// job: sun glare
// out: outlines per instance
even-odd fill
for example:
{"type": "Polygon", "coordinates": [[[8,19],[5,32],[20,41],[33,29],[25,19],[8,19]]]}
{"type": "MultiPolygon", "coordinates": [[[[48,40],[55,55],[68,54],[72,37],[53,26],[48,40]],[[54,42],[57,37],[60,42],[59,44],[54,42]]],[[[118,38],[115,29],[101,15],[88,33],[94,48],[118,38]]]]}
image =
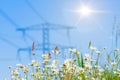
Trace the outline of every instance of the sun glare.
{"type": "Polygon", "coordinates": [[[81,15],[87,16],[91,14],[92,12],[91,8],[87,6],[81,6],[79,11],[81,15]]]}

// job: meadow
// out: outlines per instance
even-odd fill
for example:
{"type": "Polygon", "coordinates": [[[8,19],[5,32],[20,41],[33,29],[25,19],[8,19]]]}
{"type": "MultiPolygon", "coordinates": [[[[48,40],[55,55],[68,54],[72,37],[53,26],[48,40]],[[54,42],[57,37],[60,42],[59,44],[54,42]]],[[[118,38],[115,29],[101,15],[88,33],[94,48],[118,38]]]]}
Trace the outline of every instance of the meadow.
{"type": "MultiPolygon", "coordinates": [[[[8,66],[8,69],[9,67],[11,77],[9,78],[4,79],[7,80],[120,80],[120,68],[119,70],[120,58],[119,51],[117,48],[109,52],[108,52],[106,48],[101,49],[103,50],[98,50],[96,47],[92,46],[91,41],[88,46],[89,51],[90,52],[86,54],[81,52],[74,48],[73,49],[69,49],[67,55],[69,55],[70,56],[65,59],[64,59],[62,64],[58,63],[61,61],[58,58],[60,54],[62,54],[59,49],[59,47],[55,47],[55,48],[52,52],[54,53],[43,54],[41,55],[42,59],[42,61],[36,60],[32,60],[30,64],[26,65],[22,64],[16,64],[16,68],[11,67],[13,66],[8,66]],[[102,54],[106,55],[106,62],[104,62],[101,66],[100,61],[101,63],[101,58],[100,58],[102,54]],[[54,58],[53,56],[54,54],[54,58]]],[[[34,53],[33,56],[36,56],[34,53]]]]}

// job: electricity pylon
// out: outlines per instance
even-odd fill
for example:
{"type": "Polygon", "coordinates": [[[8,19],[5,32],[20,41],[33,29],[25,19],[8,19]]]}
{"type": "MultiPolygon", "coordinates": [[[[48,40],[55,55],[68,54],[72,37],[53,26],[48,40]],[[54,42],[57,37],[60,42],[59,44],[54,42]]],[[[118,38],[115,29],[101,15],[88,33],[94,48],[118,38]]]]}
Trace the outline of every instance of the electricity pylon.
{"type": "MultiPolygon", "coordinates": [[[[35,7],[31,7],[33,6],[26,0],[28,3],[28,4],[31,8],[40,18],[41,19],[45,22],[44,23],[31,26],[23,28],[19,28],[22,26],[20,26],[15,22],[5,13],[3,12],[5,11],[0,10],[0,14],[1,12],[2,14],[11,24],[17,28],[17,31],[22,31],[23,32],[23,36],[27,37],[33,41],[33,38],[30,38],[32,37],[27,34],[26,35],[26,31],[31,30],[42,30],[43,36],[42,34],[43,41],[42,39],[43,43],[42,41],[42,47],[43,53],[45,53],[49,51],[50,49],[50,47],[49,36],[50,38],[49,33],[51,30],[66,29],[67,31],[68,36],[69,34],[69,30],[73,28],[73,27],[66,26],[58,24],[54,24],[50,23],[44,19],[43,20],[43,16],[42,18],[39,13],[33,8],[35,7]]],[[[19,58],[19,54],[21,54],[19,52],[22,51],[28,51],[29,53],[29,57],[31,54],[31,47],[29,46],[26,48],[19,48],[18,50],[18,54],[17,54],[19,58]]],[[[64,49],[69,47],[63,46],[61,46],[65,48],[64,49]]]]}
{"type": "Polygon", "coordinates": [[[42,23],[44,24],[39,24],[30,26],[25,28],[17,28],[17,31],[20,31],[24,33],[24,32],[28,31],[32,31],[35,30],[33,31],[39,30],[37,31],[41,30],[42,32],[42,49],[43,53],[48,53],[50,50],[50,31],[55,30],[63,30],[64,29],[68,31],[71,29],[75,28],[74,27],[68,26],[58,24],[46,23],[42,23]]]}
{"type": "MultiPolygon", "coordinates": [[[[39,26],[39,29],[43,30],[42,31],[42,37],[43,41],[42,39],[43,43],[42,44],[43,48],[41,49],[45,50],[42,52],[45,53],[49,51],[50,44],[49,39],[50,38],[49,34],[50,30],[55,30],[62,29],[66,29],[67,31],[67,36],[70,42],[69,29],[72,29],[74,27],[71,27],[63,25],[57,24],[53,24],[49,22],[40,15],[40,14],[36,9],[30,2],[29,0],[25,0],[26,4],[32,9],[30,10],[34,10],[33,11],[44,23],[36,25],[33,26],[39,26]]],[[[31,30],[29,29],[21,29],[23,32],[26,30],[31,30]]],[[[32,30],[34,30],[33,28],[32,30]]],[[[38,30],[37,28],[36,30],[38,30]]],[[[20,30],[20,29],[19,29],[19,30],[20,30]]]]}
{"type": "Polygon", "coordinates": [[[116,24],[117,23],[117,19],[115,15],[114,18],[114,20],[112,28],[112,49],[117,48],[118,48],[119,39],[120,33],[120,23],[116,24]]]}
{"type": "Polygon", "coordinates": [[[118,48],[119,39],[120,33],[120,24],[118,24],[116,28],[115,41],[115,47],[118,48]]]}

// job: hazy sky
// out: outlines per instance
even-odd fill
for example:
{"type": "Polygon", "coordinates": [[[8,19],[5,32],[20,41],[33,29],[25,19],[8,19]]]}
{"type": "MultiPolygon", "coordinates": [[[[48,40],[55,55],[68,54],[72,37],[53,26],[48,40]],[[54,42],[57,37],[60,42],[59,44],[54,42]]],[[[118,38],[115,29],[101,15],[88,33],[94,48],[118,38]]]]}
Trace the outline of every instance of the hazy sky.
{"type": "MultiPolygon", "coordinates": [[[[84,52],[87,47],[88,42],[91,41],[93,42],[95,46],[99,48],[106,47],[109,49],[113,48],[112,47],[112,29],[114,21],[114,17],[116,16],[116,22],[115,26],[118,26],[120,22],[120,0],[27,0],[0,0],[0,55],[1,53],[0,60],[0,78],[2,75],[2,78],[5,77],[8,72],[7,66],[10,65],[14,65],[17,63],[21,63],[17,60],[15,60],[16,58],[17,50],[20,48],[31,46],[33,41],[29,39],[24,37],[21,32],[16,31],[17,28],[21,27],[25,27],[29,26],[46,22],[57,24],[60,24],[66,26],[73,26],[74,28],[70,33],[70,38],[67,37],[66,30],[51,30],[50,33],[50,43],[53,44],[58,44],[70,46],[73,46],[80,50],[84,52]],[[83,4],[90,6],[92,10],[99,11],[95,13],[91,13],[88,17],[82,16],[75,10],[79,10],[79,9],[82,3],[83,4]],[[40,14],[36,14],[36,13],[29,5],[29,3],[34,6],[34,7],[37,11],[40,14]],[[43,17],[41,19],[40,15],[41,16],[43,17]]],[[[26,33],[33,37],[36,42],[42,43],[42,32],[40,31],[30,31],[26,33]]],[[[28,58],[27,54],[24,52],[23,56],[27,56],[24,58],[28,58]]]]}

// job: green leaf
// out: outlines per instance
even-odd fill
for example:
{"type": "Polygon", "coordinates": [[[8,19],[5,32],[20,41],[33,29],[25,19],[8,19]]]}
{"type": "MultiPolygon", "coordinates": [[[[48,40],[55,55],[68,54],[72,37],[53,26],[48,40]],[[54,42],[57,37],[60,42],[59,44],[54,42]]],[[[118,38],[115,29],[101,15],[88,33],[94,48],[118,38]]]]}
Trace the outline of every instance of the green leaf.
{"type": "Polygon", "coordinates": [[[88,45],[88,48],[90,48],[92,44],[91,40],[88,45]]]}
{"type": "Polygon", "coordinates": [[[81,54],[81,67],[84,67],[84,61],[82,53],[81,54]]]}

